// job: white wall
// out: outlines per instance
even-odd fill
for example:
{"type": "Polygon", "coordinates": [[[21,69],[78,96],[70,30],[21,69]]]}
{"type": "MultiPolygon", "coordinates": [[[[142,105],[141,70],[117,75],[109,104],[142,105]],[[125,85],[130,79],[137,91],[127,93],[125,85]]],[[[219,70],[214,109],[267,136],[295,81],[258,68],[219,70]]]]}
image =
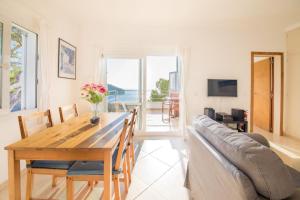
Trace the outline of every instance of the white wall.
{"type": "Polygon", "coordinates": [[[112,27],[107,27],[96,25],[90,25],[85,27],[85,32],[82,36],[82,40],[86,45],[84,61],[88,60],[89,64],[85,66],[84,71],[81,70],[79,79],[84,79],[93,75],[90,69],[96,65],[93,62],[94,58],[91,59],[91,55],[95,56],[95,50],[101,51],[107,55],[111,54],[116,55],[143,56],[146,54],[160,54],[155,52],[174,53],[176,49],[182,47],[189,48],[190,52],[189,64],[186,76],[187,83],[185,87],[187,92],[187,111],[189,123],[196,114],[203,113],[203,108],[207,106],[216,108],[217,111],[221,111],[230,112],[230,108],[240,108],[249,110],[250,102],[250,51],[285,51],[285,35],[283,30],[275,27],[260,27],[248,25],[238,24],[233,26],[212,25],[211,27],[205,27],[194,29],[171,29],[159,27],[112,27]],[[238,80],[238,98],[229,98],[207,97],[207,78],[225,78],[238,80]]]}
{"type": "Polygon", "coordinates": [[[287,55],[288,63],[287,61],[286,82],[286,88],[287,92],[285,104],[286,106],[286,116],[285,114],[286,120],[285,122],[286,126],[286,134],[295,137],[299,139],[300,137],[299,115],[300,111],[300,93],[299,91],[300,81],[300,30],[299,25],[297,29],[292,30],[287,33],[287,55]]]}
{"type": "MultiPolygon", "coordinates": [[[[39,72],[39,85],[38,102],[41,109],[51,108],[54,119],[57,124],[58,120],[58,114],[57,109],[59,105],[70,104],[74,102],[75,95],[74,94],[74,86],[76,85],[76,81],[65,79],[61,79],[57,78],[58,58],[58,36],[78,47],[80,45],[78,36],[79,28],[63,20],[58,20],[55,18],[44,18],[25,6],[11,1],[0,0],[0,21],[3,20],[13,22],[39,34],[39,43],[40,63],[38,74],[39,72]]],[[[22,113],[0,113],[0,156],[2,163],[0,167],[0,183],[4,182],[7,178],[7,153],[4,149],[5,146],[20,139],[19,129],[16,115],[29,113],[28,112],[22,113]]],[[[4,55],[4,59],[9,63],[9,55],[4,55]]],[[[77,65],[78,69],[81,66],[77,65]]]]}

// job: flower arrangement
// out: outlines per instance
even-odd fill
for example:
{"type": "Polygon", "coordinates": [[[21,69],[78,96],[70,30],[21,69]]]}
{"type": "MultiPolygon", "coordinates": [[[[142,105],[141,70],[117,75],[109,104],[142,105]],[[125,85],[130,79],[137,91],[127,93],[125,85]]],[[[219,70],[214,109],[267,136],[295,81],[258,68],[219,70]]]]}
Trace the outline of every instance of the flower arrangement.
{"type": "Polygon", "coordinates": [[[102,102],[104,97],[107,96],[108,93],[106,88],[103,85],[94,83],[88,83],[84,85],[81,90],[81,94],[82,98],[93,104],[98,104],[102,102]]]}
{"type": "Polygon", "coordinates": [[[91,119],[91,123],[95,124],[99,123],[99,119],[98,115],[99,111],[99,106],[98,106],[108,94],[108,89],[101,84],[93,83],[88,83],[84,85],[83,86],[81,89],[81,97],[91,103],[92,109],[92,110],[94,114],[93,118],[91,119]]]}

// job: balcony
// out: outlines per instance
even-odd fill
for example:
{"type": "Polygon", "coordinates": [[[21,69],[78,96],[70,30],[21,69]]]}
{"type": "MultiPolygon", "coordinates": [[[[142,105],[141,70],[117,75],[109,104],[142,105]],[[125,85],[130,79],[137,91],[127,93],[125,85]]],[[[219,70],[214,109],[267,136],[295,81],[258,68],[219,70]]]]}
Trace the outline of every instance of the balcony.
{"type": "MultiPolygon", "coordinates": [[[[130,90],[131,91],[123,91],[122,94],[117,94],[117,92],[110,92],[111,95],[108,96],[108,110],[111,112],[118,112],[127,111],[132,109],[137,106],[141,108],[143,107],[145,108],[144,117],[143,114],[139,120],[144,121],[144,127],[145,131],[150,132],[173,132],[178,130],[178,124],[179,118],[178,107],[177,109],[177,113],[172,112],[172,106],[171,102],[168,98],[152,100],[152,101],[149,100],[145,102],[145,105],[138,103],[138,92],[130,90]],[[164,109],[162,109],[163,103],[164,105],[164,109]]],[[[174,104],[173,107],[174,109],[174,104]]]]}

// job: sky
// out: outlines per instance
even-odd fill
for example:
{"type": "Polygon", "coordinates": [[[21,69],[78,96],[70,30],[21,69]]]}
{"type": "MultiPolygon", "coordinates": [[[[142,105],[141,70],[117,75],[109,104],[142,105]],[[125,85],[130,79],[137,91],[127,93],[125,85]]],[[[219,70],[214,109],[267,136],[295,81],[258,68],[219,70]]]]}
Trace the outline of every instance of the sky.
{"type": "MultiPolygon", "coordinates": [[[[137,90],[139,86],[138,87],[139,77],[139,59],[107,59],[107,83],[128,90],[137,90]]],[[[177,63],[175,56],[148,56],[146,59],[147,83],[147,90],[149,91],[156,88],[155,83],[161,78],[169,80],[169,72],[176,71],[176,67],[177,63]]]]}

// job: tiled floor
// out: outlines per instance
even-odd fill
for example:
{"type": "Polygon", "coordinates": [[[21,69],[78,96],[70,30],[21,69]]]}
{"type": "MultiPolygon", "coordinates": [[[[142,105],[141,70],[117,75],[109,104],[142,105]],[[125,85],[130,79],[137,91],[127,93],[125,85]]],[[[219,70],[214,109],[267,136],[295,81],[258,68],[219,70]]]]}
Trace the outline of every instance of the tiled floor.
{"type": "MultiPolygon", "coordinates": [[[[151,111],[147,110],[146,117],[146,131],[149,132],[169,132],[178,131],[179,127],[178,124],[179,118],[171,118],[169,123],[168,120],[165,121],[165,123],[162,119],[162,115],[161,110],[151,111]]],[[[164,119],[167,119],[168,117],[168,116],[165,112],[164,117],[164,119]]]]}
{"type": "MultiPolygon", "coordinates": [[[[141,141],[142,146],[141,146],[140,151],[132,176],[132,182],[130,186],[128,195],[123,197],[122,199],[131,200],[189,200],[189,195],[188,191],[184,186],[185,177],[187,162],[187,160],[185,144],[182,139],[176,138],[175,139],[161,140],[145,140],[141,141]]],[[[53,190],[50,185],[50,177],[36,175],[34,182],[34,190],[33,195],[34,199],[46,199],[65,200],[65,183],[63,179],[59,182],[59,186],[53,190]]],[[[87,198],[89,200],[99,199],[99,196],[103,189],[100,182],[87,198]]],[[[7,199],[7,188],[0,191],[0,199],[3,200],[7,199]]],[[[76,185],[77,190],[83,187],[84,183],[82,182],[77,182],[76,185]]],[[[23,189],[25,185],[24,178],[23,176],[22,187],[23,189]]],[[[22,193],[24,197],[24,191],[22,193]]]]}
{"type": "Polygon", "coordinates": [[[148,140],[144,141],[140,154],[133,173],[133,178],[138,180],[139,186],[132,185],[132,186],[127,197],[128,200],[134,199],[141,200],[172,200],[176,199],[181,200],[189,199],[188,190],[184,186],[185,175],[187,162],[186,151],[184,143],[181,139],[174,139],[172,140],[148,140]]]}

